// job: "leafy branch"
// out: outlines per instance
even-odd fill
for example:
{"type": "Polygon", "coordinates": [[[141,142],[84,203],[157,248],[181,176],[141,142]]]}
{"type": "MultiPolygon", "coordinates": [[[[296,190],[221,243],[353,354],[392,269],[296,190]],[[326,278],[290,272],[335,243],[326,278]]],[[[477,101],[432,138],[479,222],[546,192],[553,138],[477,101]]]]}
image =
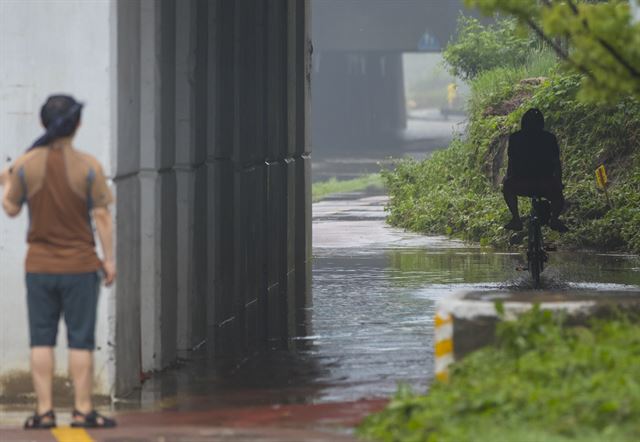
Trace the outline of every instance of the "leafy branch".
{"type": "Polygon", "coordinates": [[[564,61],[572,68],[584,76],[582,96],[599,101],[607,101],[613,103],[630,96],[640,98],[640,29],[640,25],[632,22],[628,0],[614,0],[595,2],[586,2],[579,0],[465,0],[467,6],[479,8],[485,14],[505,13],[516,18],[544,42],[564,61]],[[571,45],[570,50],[565,48],[553,38],[562,36],[571,45]]]}

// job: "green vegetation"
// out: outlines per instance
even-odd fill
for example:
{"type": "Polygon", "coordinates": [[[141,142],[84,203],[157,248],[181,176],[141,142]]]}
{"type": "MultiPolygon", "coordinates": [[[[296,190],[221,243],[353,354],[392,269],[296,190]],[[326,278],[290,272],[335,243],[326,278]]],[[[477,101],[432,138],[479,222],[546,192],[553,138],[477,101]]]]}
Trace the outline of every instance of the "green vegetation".
{"type": "MultiPolygon", "coordinates": [[[[544,50],[536,51],[523,66],[498,67],[479,72],[471,83],[471,95],[468,105],[470,119],[466,134],[457,139],[446,149],[421,162],[408,160],[400,162],[395,170],[382,173],[390,195],[388,222],[412,230],[432,234],[446,234],[487,245],[508,247],[511,234],[501,227],[510,218],[499,188],[506,168],[506,145],[509,134],[518,129],[521,116],[530,107],[541,108],[546,120],[546,127],[557,136],[561,147],[568,211],[563,215],[572,232],[561,236],[550,232],[549,239],[564,247],[587,248],[640,252],[640,104],[635,98],[627,98],[612,104],[587,104],[578,99],[583,76],[563,70],[553,55],[544,50]],[[601,163],[606,166],[610,180],[611,208],[607,206],[605,195],[596,188],[594,172],[601,163]]],[[[526,199],[521,199],[521,214],[528,210],[526,199]]]]}
{"type": "Polygon", "coordinates": [[[482,25],[478,19],[461,15],[458,20],[457,33],[456,39],[448,44],[443,53],[443,58],[451,74],[466,81],[476,78],[480,73],[499,67],[517,67],[526,63],[539,45],[535,39],[530,38],[525,34],[520,36],[516,31],[517,23],[515,19],[501,20],[492,25],[482,25]]]}
{"type": "Polygon", "coordinates": [[[435,383],[426,396],[414,394],[407,388],[401,388],[384,411],[368,417],[358,430],[361,436],[372,440],[409,442],[430,441],[546,441],[640,441],[640,379],[637,368],[640,363],[640,326],[625,317],[607,321],[592,320],[588,327],[562,325],[562,318],[536,308],[515,320],[498,323],[496,344],[473,353],[453,366],[449,383],[435,383]]]}
{"type": "Polygon", "coordinates": [[[370,174],[349,180],[337,180],[336,178],[332,178],[327,181],[313,183],[312,188],[312,198],[314,202],[318,201],[330,195],[341,193],[359,191],[371,188],[380,189],[384,188],[384,184],[380,174],[370,174]]]}
{"type": "Polygon", "coordinates": [[[538,38],[555,51],[569,69],[581,75],[581,97],[592,101],[616,103],[630,96],[640,99],[640,22],[632,22],[630,7],[630,0],[464,0],[468,7],[477,7],[485,14],[503,13],[515,18],[521,24],[528,26],[538,38]]]}

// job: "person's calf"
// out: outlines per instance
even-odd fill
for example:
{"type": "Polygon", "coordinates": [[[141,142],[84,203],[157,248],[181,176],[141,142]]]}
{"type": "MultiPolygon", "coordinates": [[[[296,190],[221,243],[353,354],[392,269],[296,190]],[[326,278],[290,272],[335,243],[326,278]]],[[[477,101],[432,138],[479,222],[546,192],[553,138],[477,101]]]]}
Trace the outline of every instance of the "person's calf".
{"type": "Polygon", "coordinates": [[[54,356],[53,347],[45,346],[34,346],[31,350],[31,364],[32,380],[37,400],[36,415],[45,415],[52,410],[53,406],[52,389],[53,385],[54,365],[54,356]]]}
{"type": "Polygon", "coordinates": [[[90,413],[93,409],[91,397],[93,386],[93,352],[89,350],[77,349],[69,349],[69,367],[74,387],[74,391],[75,409],[82,413],[90,413]]]}

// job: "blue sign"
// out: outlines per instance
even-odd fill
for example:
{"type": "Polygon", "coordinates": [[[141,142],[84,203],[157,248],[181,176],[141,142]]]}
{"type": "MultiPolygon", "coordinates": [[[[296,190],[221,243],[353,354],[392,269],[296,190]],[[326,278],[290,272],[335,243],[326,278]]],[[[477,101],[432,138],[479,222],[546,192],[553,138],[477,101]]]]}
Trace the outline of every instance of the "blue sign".
{"type": "Polygon", "coordinates": [[[442,48],[440,43],[437,38],[433,36],[427,32],[425,32],[419,41],[417,47],[419,51],[440,51],[442,48]]]}

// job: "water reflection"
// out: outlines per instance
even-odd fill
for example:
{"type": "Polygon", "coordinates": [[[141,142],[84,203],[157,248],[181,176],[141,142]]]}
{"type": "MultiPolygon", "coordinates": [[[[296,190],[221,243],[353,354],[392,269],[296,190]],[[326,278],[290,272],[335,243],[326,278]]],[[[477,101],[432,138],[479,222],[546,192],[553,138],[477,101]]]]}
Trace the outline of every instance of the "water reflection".
{"type": "MultiPolygon", "coordinates": [[[[405,278],[414,278],[418,284],[443,284],[497,282],[504,288],[530,288],[528,281],[529,277],[526,272],[517,269],[526,266],[524,253],[512,252],[504,253],[474,249],[456,249],[450,250],[426,250],[422,249],[393,251],[388,252],[389,262],[392,272],[405,278]]],[[[609,284],[636,286],[640,285],[640,272],[637,267],[640,258],[632,255],[596,254],[590,252],[560,252],[551,254],[548,266],[543,274],[547,288],[574,290],[581,282],[583,286],[609,284]]]]}

